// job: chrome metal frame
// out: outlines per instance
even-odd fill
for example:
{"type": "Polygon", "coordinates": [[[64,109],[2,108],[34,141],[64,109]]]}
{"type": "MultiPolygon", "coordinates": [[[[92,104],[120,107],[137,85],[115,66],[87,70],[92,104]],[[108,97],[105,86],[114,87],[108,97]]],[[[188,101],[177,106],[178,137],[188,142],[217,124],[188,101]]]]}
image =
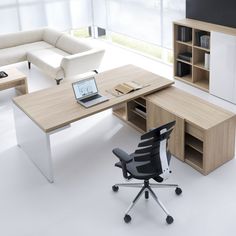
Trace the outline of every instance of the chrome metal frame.
{"type": "Polygon", "coordinates": [[[153,188],[176,188],[180,186],[177,184],[163,184],[149,183],[148,179],[143,182],[145,183],[118,183],[113,186],[120,187],[127,187],[138,188],[142,188],[129,206],[125,213],[126,216],[136,204],[143,194],[143,192],[144,194],[147,190],[156,202],[166,214],[168,216],[170,215],[168,211],[152,189],[153,188]]]}

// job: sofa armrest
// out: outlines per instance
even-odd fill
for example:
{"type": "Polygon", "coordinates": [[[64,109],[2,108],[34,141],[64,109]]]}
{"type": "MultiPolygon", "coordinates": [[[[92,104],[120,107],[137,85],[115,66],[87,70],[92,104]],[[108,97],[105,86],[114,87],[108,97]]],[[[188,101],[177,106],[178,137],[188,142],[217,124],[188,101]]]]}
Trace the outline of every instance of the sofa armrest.
{"type": "Polygon", "coordinates": [[[99,68],[101,61],[104,55],[105,51],[104,49],[92,49],[90,50],[72,55],[66,56],[62,59],[61,63],[61,67],[62,67],[65,73],[65,77],[73,76],[96,70],[99,68]]]}

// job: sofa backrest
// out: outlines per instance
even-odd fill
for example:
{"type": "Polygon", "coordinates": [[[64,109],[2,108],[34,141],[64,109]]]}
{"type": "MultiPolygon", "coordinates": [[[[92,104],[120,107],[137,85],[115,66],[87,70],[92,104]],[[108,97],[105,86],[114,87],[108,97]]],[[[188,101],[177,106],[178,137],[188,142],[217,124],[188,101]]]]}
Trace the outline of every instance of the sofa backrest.
{"type": "Polygon", "coordinates": [[[74,54],[84,52],[89,50],[93,48],[86,43],[81,40],[76,39],[73,37],[69,35],[63,34],[58,40],[56,44],[56,47],[64,51],[65,51],[70,54],[74,54]]]}
{"type": "Polygon", "coordinates": [[[59,39],[63,34],[62,32],[55,30],[51,28],[45,28],[43,34],[43,40],[50,44],[54,46],[56,46],[56,44],[59,39]]]}
{"type": "Polygon", "coordinates": [[[0,49],[12,47],[17,46],[24,44],[31,43],[38,41],[42,41],[43,37],[43,29],[37,29],[35,30],[25,31],[21,32],[6,34],[4,34],[0,35],[0,49]]]}

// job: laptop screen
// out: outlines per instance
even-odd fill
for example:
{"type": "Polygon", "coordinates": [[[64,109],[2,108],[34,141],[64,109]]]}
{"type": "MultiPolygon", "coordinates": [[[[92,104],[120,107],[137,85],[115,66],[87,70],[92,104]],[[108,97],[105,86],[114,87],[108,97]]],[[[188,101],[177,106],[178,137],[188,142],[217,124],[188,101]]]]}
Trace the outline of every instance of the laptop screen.
{"type": "Polygon", "coordinates": [[[83,99],[84,98],[89,97],[98,93],[96,82],[94,77],[93,77],[91,78],[90,78],[78,81],[72,84],[72,85],[76,99],[79,100],[83,99]]]}

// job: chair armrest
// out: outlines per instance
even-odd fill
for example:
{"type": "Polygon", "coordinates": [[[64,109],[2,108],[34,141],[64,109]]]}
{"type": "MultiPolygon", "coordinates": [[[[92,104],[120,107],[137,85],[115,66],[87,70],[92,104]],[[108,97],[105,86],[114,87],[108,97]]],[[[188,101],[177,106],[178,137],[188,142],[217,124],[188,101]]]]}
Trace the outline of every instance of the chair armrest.
{"type": "Polygon", "coordinates": [[[126,153],[126,152],[119,148],[116,148],[111,151],[118,157],[120,161],[123,174],[123,177],[127,179],[130,179],[130,176],[129,176],[127,171],[126,164],[132,161],[132,157],[129,157],[131,156],[126,153]]]}
{"type": "Polygon", "coordinates": [[[63,58],[61,62],[61,66],[63,69],[65,73],[65,77],[73,76],[93,71],[93,70],[97,70],[99,67],[105,52],[105,50],[103,49],[92,49],[87,51],[80,53],[63,57],[63,58]]]}

